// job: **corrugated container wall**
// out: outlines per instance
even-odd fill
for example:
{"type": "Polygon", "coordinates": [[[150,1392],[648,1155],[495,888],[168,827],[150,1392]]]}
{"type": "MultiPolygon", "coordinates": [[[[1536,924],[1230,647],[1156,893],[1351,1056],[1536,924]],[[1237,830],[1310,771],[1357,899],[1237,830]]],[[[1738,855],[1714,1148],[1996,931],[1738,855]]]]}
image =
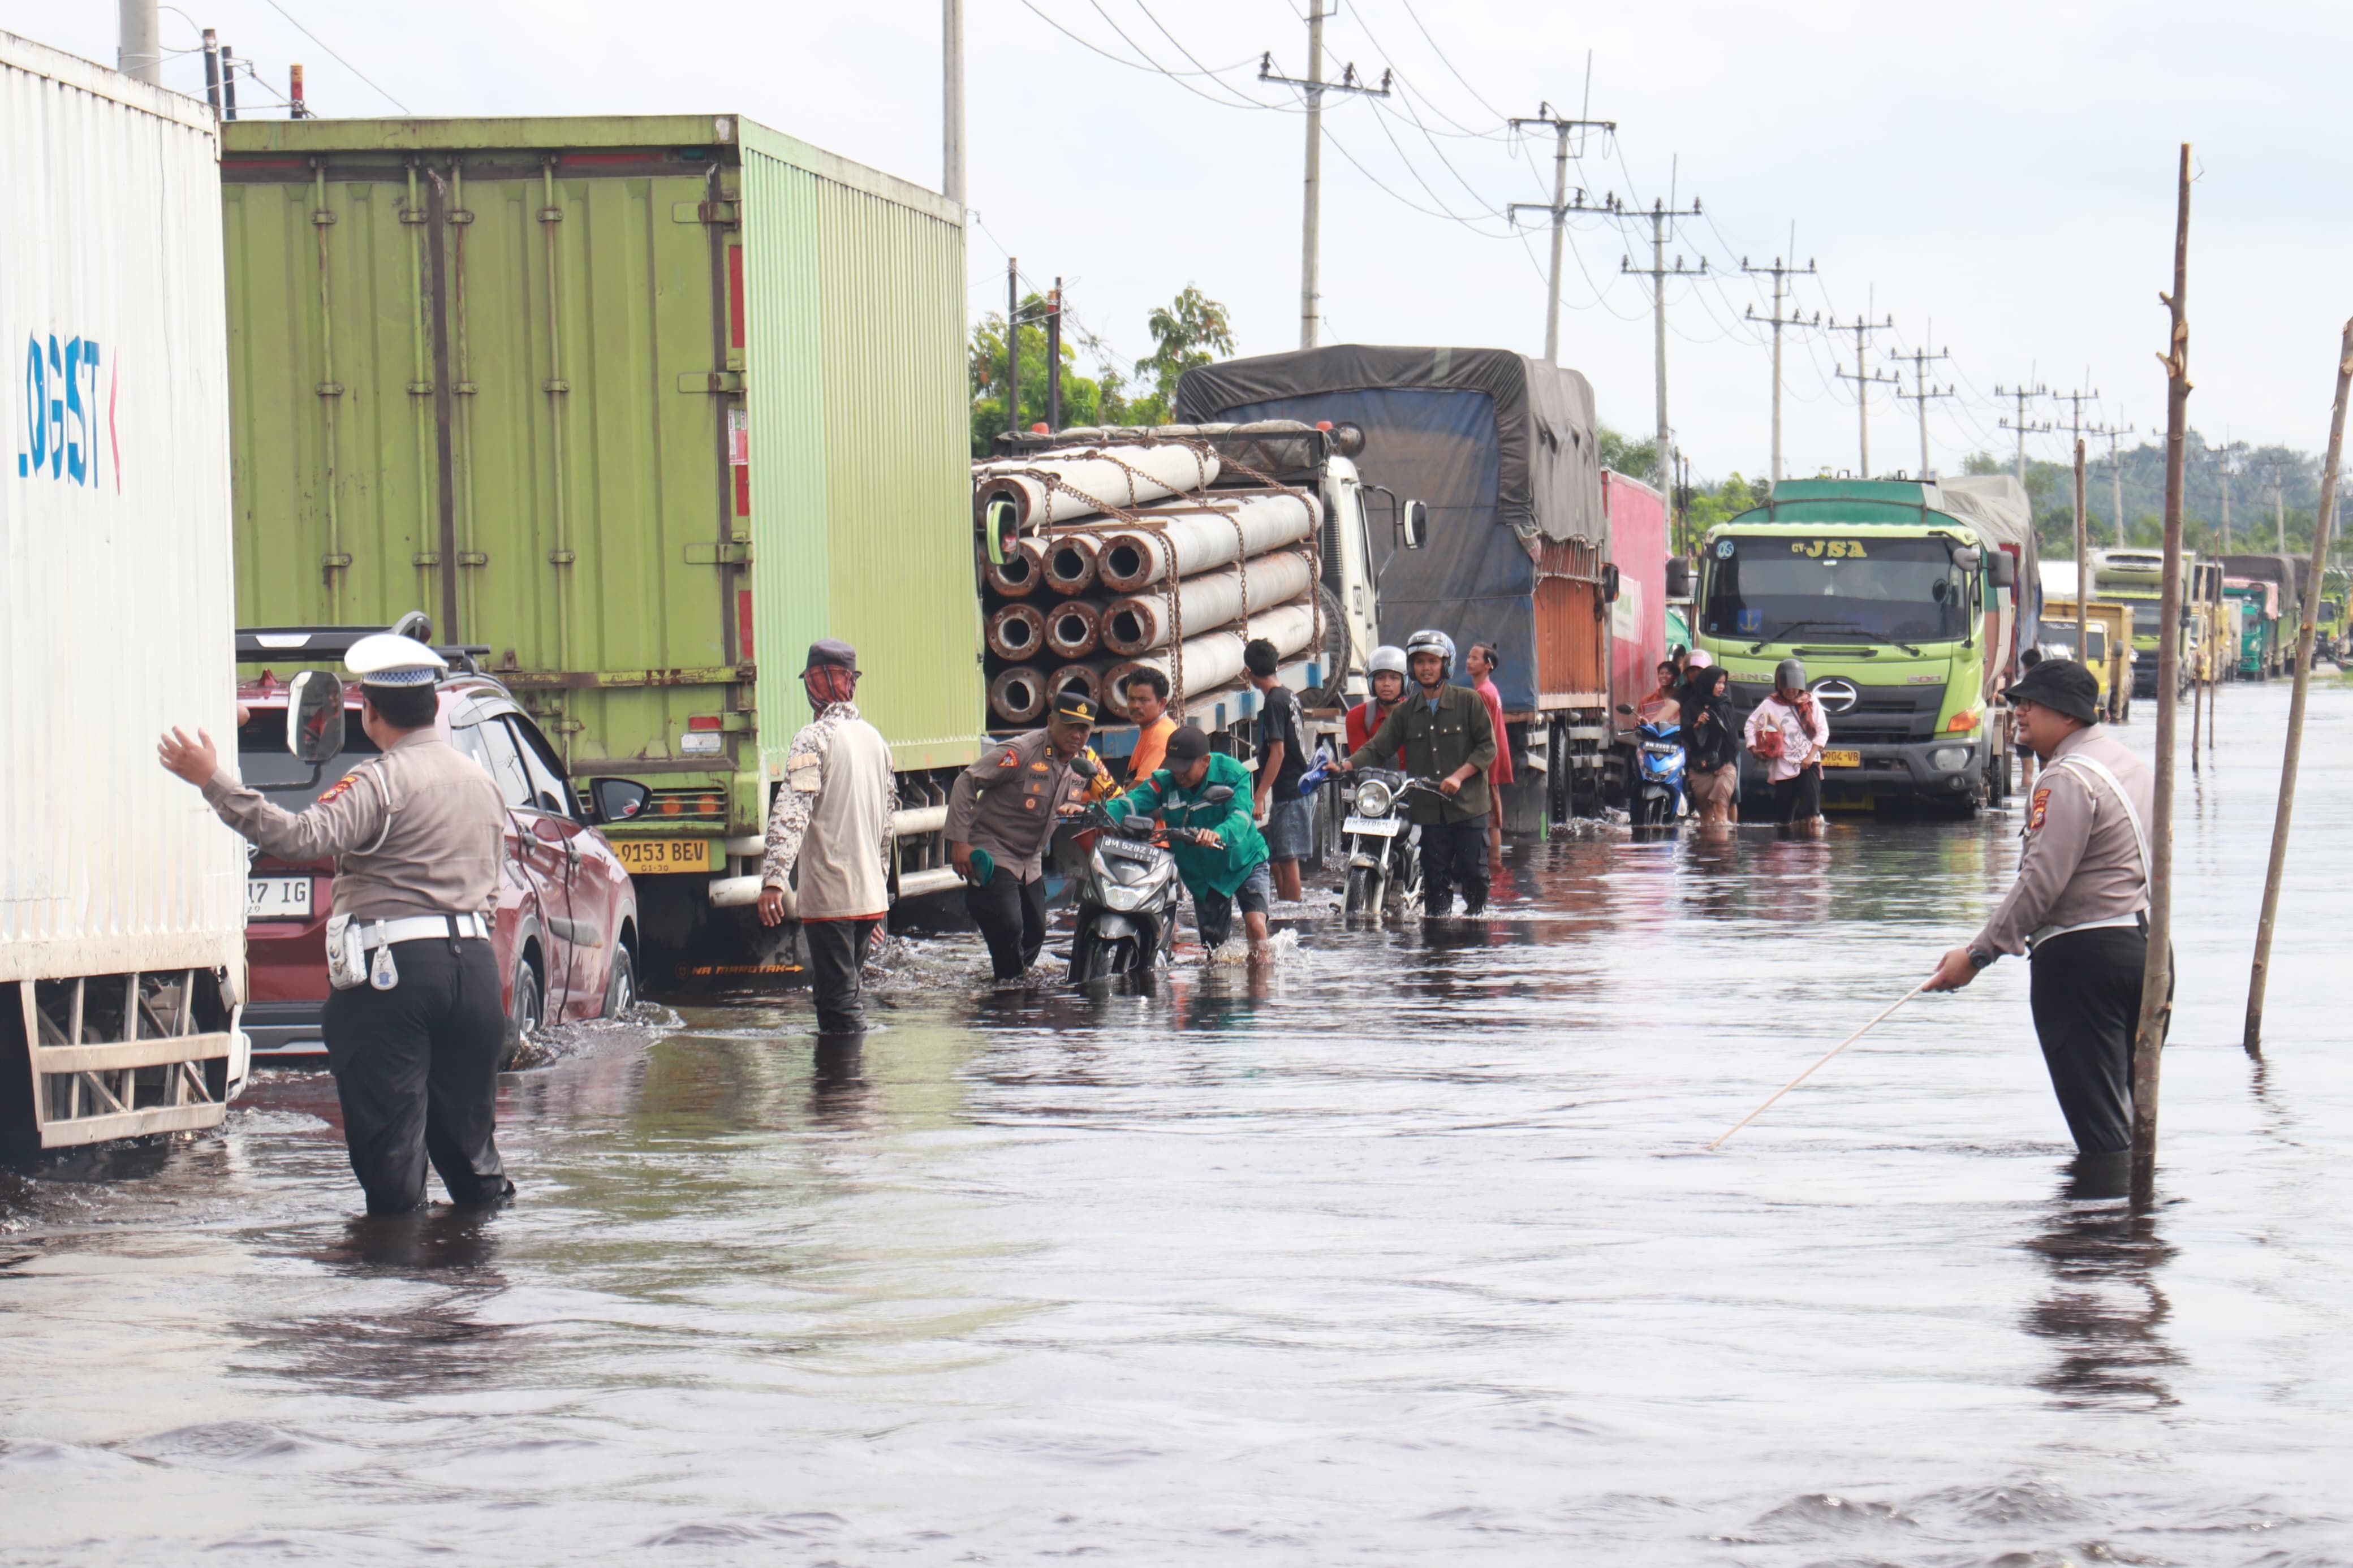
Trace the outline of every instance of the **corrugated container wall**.
{"type": "Polygon", "coordinates": [[[202,106],[10,35],[0,34],[0,160],[8,170],[8,218],[0,226],[0,342],[8,353],[11,447],[0,485],[0,981],[242,963],[244,860],[237,843],[191,788],[156,766],[154,739],[165,725],[200,726],[234,745],[229,499],[218,180],[210,117],[202,106]]]}

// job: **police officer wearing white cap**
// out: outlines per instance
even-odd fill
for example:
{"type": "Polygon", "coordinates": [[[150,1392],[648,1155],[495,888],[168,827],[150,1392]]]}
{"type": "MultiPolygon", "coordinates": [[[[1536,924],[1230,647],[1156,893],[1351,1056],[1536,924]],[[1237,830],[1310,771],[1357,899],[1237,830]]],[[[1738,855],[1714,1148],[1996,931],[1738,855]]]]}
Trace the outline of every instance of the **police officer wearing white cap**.
{"type": "Polygon", "coordinates": [[[429,647],[406,637],[380,633],[358,640],[345,657],[364,698],[360,725],[382,753],[356,767],[299,815],[282,810],[226,772],[211,738],[200,730],[193,742],[176,728],[163,737],[158,754],[166,769],[197,785],[223,821],[265,850],[291,861],[334,858],[333,910],[326,929],[332,991],[322,1016],[325,1038],[342,1108],[348,1152],[372,1215],[403,1214],[424,1205],[428,1158],[456,1204],[491,1204],[513,1193],[493,1142],[495,1083],[507,1020],[489,931],[499,884],[505,824],[504,800],[491,777],[438,731],[438,684],[448,666],[429,647]]]}

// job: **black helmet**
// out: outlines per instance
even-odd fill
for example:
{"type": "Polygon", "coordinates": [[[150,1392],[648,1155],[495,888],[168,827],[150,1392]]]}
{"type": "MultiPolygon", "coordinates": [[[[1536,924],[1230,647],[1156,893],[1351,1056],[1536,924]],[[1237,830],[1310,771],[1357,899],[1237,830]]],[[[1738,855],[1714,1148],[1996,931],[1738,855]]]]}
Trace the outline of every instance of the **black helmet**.
{"type": "Polygon", "coordinates": [[[1804,689],[1807,685],[1807,673],[1802,660],[1795,658],[1782,659],[1776,668],[1775,683],[1778,689],[1804,689]]]}

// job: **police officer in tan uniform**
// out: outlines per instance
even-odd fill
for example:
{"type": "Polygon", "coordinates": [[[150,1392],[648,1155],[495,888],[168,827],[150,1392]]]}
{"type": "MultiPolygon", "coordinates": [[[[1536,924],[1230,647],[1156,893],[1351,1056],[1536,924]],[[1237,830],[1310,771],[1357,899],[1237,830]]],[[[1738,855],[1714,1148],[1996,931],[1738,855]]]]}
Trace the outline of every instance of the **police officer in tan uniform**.
{"type": "Polygon", "coordinates": [[[345,657],[365,699],[360,725],[382,753],[362,763],[299,815],[279,808],[225,770],[210,735],[169,731],[158,751],[166,769],[197,786],[223,821],[268,852],[294,861],[334,858],[333,910],[328,927],[332,990],[322,1027],[342,1108],[348,1152],[373,1215],[406,1213],[424,1205],[427,1159],[458,1205],[491,1204],[513,1193],[493,1141],[496,1079],[507,1023],[491,937],[506,824],[503,798],[491,776],[437,731],[438,685],[448,666],[426,645],[385,633],[360,639],[345,657]]]}
{"type": "Polygon", "coordinates": [[[1096,712],[1091,700],[1067,692],[1058,699],[1047,728],[988,745],[978,761],[959,775],[952,790],[945,829],[953,865],[967,880],[966,908],[987,942],[996,979],[1017,980],[1037,961],[1047,931],[1042,878],[1042,859],[1057,822],[1082,800],[1106,798],[1117,789],[1087,744],[1096,712]],[[1082,757],[1095,763],[1092,780],[1073,767],[1082,757]],[[975,860],[976,849],[989,857],[986,868],[975,860]]]}
{"type": "Polygon", "coordinates": [[[2132,1066],[2146,963],[2151,776],[2146,763],[2099,726],[2098,686],[2091,672],[2074,661],[2044,659],[2008,689],[2020,738],[2046,764],[2032,791],[2016,884],[1971,942],[1945,954],[1926,988],[1957,990],[2002,954],[2031,953],[2030,1005],[2057,1098],[2077,1146],[2085,1154],[2116,1154],[2131,1148],[2132,1066]]]}

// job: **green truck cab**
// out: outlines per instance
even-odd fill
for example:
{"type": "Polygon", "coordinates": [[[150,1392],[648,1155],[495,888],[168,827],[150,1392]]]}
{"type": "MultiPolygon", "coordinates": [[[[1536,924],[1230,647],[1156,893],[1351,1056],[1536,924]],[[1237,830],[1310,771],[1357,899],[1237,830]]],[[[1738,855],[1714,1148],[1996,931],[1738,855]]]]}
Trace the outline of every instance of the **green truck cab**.
{"type": "MultiPolygon", "coordinates": [[[[2010,677],[2019,646],[2018,584],[2033,582],[2031,537],[2021,492],[2006,476],[1945,487],[1935,481],[1823,479],[1783,481],[1767,502],[1711,530],[1702,543],[1694,641],[1730,672],[1736,703],[1745,712],[1769,693],[1778,662],[1798,657],[1831,725],[1822,776],[1825,805],[1860,807],[1905,799],[1964,814],[2009,794],[2008,711],[1997,694],[2010,677]]],[[[1765,788],[1760,764],[1745,757],[1744,788],[1753,796],[1765,788]]]]}
{"type": "MultiPolygon", "coordinates": [[[[2128,605],[2133,615],[2133,646],[2136,655],[2133,696],[2156,698],[2159,675],[2159,648],[2163,604],[2162,577],[2165,558],[2161,550],[2110,549],[2091,553],[2094,585],[2098,597],[2128,605]]],[[[2197,585],[2213,574],[2194,552],[2184,552],[2180,576],[2182,601],[2177,652],[2177,687],[2186,691],[2196,665],[2196,633],[2192,607],[2197,601],[2197,585]]]]}

